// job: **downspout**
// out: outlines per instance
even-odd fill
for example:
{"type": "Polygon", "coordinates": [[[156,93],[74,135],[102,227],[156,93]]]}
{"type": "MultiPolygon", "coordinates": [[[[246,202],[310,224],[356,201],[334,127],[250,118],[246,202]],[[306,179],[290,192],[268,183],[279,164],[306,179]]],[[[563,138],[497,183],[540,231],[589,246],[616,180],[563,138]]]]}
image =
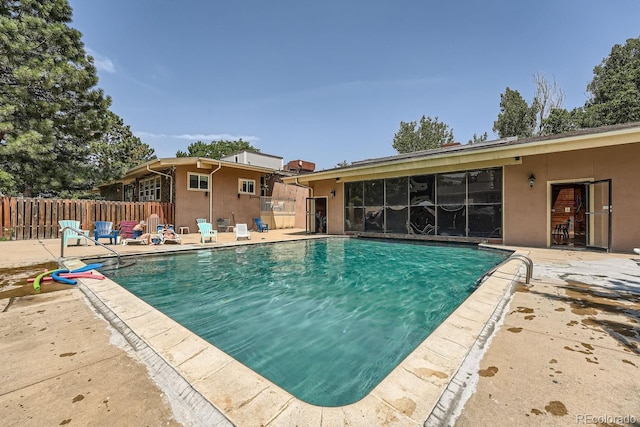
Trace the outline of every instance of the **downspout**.
{"type": "Polygon", "coordinates": [[[313,198],[314,190],[313,188],[307,185],[300,184],[298,181],[298,177],[296,177],[295,180],[295,184],[298,186],[309,189],[311,194],[310,197],[311,198],[313,198]]]}
{"type": "Polygon", "coordinates": [[[173,203],[173,179],[172,175],[163,173],[150,169],[149,165],[146,166],[146,167],[148,171],[153,173],[167,177],[170,179],[170,203],[173,203]]]}
{"type": "MultiPolygon", "coordinates": [[[[298,181],[298,177],[295,177],[295,184],[298,186],[309,189],[310,191],[310,198],[314,198],[314,190],[311,186],[300,184],[298,181]]],[[[309,207],[305,199],[305,227],[308,235],[309,231],[308,229],[309,227],[308,216],[306,212],[306,209],[309,207]]]]}
{"type": "Polygon", "coordinates": [[[209,223],[213,224],[213,218],[212,220],[213,214],[212,202],[213,198],[213,190],[212,192],[213,186],[212,175],[221,169],[221,162],[219,162],[217,169],[213,170],[209,175],[210,190],[209,193],[209,223]]]}

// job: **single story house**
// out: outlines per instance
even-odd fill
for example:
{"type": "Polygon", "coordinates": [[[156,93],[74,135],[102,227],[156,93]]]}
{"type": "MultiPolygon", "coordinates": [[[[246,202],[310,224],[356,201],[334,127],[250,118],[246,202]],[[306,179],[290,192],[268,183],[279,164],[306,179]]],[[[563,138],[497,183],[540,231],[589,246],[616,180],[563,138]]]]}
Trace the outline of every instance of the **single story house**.
{"type": "Polygon", "coordinates": [[[240,152],[225,157],[221,160],[198,157],[163,158],[152,160],[131,169],[117,182],[99,187],[101,195],[108,200],[169,202],[174,204],[175,228],[188,227],[191,232],[197,232],[196,218],[204,218],[215,226],[220,218],[228,221],[229,225],[244,223],[253,228],[255,218],[261,217],[271,228],[281,228],[304,227],[304,202],[308,192],[304,187],[283,185],[280,177],[291,174],[283,170],[283,162],[281,157],[251,152],[240,152]]]}
{"type": "Polygon", "coordinates": [[[333,234],[409,235],[413,238],[477,242],[485,241],[539,247],[595,248],[609,251],[628,252],[640,245],[640,122],[581,130],[558,135],[523,139],[509,138],[354,162],[350,165],[282,179],[284,183],[306,185],[312,192],[306,207],[306,226],[309,231],[333,234]]]}

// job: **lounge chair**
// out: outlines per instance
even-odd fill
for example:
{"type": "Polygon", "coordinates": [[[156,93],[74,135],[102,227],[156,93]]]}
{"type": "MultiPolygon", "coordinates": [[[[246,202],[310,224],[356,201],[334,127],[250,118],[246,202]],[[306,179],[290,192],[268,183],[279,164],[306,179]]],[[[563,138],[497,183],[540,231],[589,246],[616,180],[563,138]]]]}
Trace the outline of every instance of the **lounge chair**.
{"type": "Polygon", "coordinates": [[[80,222],[75,220],[59,220],[60,231],[64,234],[62,234],[63,246],[67,247],[70,239],[76,239],[76,245],[80,245],[81,240],[83,240],[85,245],[87,245],[87,238],[89,234],[89,230],[80,230],[80,222]],[[71,227],[71,229],[67,229],[62,231],[66,227],[71,227]]]}
{"type": "Polygon", "coordinates": [[[260,218],[254,218],[254,223],[255,221],[257,231],[260,232],[264,232],[262,231],[268,232],[269,230],[268,224],[263,223],[262,219],[260,218]]]}
{"type": "Polygon", "coordinates": [[[199,231],[201,235],[201,244],[205,244],[205,240],[210,240],[213,244],[214,238],[217,244],[217,236],[218,230],[213,230],[212,223],[202,222],[198,224],[199,231]]]}
{"type": "Polygon", "coordinates": [[[122,239],[122,244],[125,245],[131,244],[142,245],[147,245],[147,243],[146,239],[126,238],[128,239],[122,239]]]}
{"type": "Polygon", "coordinates": [[[157,237],[152,235],[152,242],[155,243],[154,239],[159,239],[159,244],[182,244],[181,238],[175,230],[173,224],[168,224],[167,229],[171,231],[171,234],[175,237],[170,237],[165,234],[165,225],[157,225],[157,237]]]}
{"type": "Polygon", "coordinates": [[[246,222],[245,224],[236,224],[235,229],[235,236],[237,241],[240,238],[246,238],[250,241],[250,233],[248,229],[246,222]]]}
{"type": "Polygon", "coordinates": [[[125,245],[129,244],[140,245],[147,245],[147,239],[140,239],[134,238],[134,232],[133,227],[139,223],[135,221],[121,221],[120,224],[121,244],[125,245]]]}
{"type": "Polygon", "coordinates": [[[97,241],[101,238],[109,238],[109,244],[117,244],[118,242],[118,230],[113,230],[113,222],[107,221],[96,221],[95,223],[94,236],[95,244],[98,245],[97,241]]]}

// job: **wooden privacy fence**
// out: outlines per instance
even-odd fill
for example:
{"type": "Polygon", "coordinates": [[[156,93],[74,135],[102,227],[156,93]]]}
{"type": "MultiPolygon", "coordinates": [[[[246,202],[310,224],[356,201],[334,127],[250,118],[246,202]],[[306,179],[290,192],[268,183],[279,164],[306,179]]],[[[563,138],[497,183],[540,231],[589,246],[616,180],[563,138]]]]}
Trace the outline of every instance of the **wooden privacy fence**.
{"type": "Polygon", "coordinates": [[[0,234],[1,239],[15,238],[17,240],[42,239],[49,239],[58,238],[59,220],[79,220],[81,229],[92,230],[96,221],[112,221],[116,228],[121,220],[137,221],[148,218],[152,214],[158,214],[161,223],[174,223],[175,210],[173,203],[153,202],[124,202],[83,200],[28,198],[19,198],[0,196],[0,224],[2,228],[0,234]]]}

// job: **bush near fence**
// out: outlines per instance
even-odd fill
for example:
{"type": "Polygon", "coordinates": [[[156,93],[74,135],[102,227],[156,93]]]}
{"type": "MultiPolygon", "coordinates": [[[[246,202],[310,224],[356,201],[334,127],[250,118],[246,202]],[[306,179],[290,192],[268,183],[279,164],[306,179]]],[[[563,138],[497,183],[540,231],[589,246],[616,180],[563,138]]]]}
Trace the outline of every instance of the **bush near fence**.
{"type": "Polygon", "coordinates": [[[112,221],[116,228],[120,221],[129,220],[137,221],[148,218],[152,214],[157,214],[160,218],[161,223],[174,223],[175,212],[173,203],[155,202],[124,202],[85,200],[32,198],[21,198],[0,196],[0,239],[5,240],[53,239],[58,238],[59,220],[79,220],[81,229],[93,230],[96,221],[112,221]]]}

